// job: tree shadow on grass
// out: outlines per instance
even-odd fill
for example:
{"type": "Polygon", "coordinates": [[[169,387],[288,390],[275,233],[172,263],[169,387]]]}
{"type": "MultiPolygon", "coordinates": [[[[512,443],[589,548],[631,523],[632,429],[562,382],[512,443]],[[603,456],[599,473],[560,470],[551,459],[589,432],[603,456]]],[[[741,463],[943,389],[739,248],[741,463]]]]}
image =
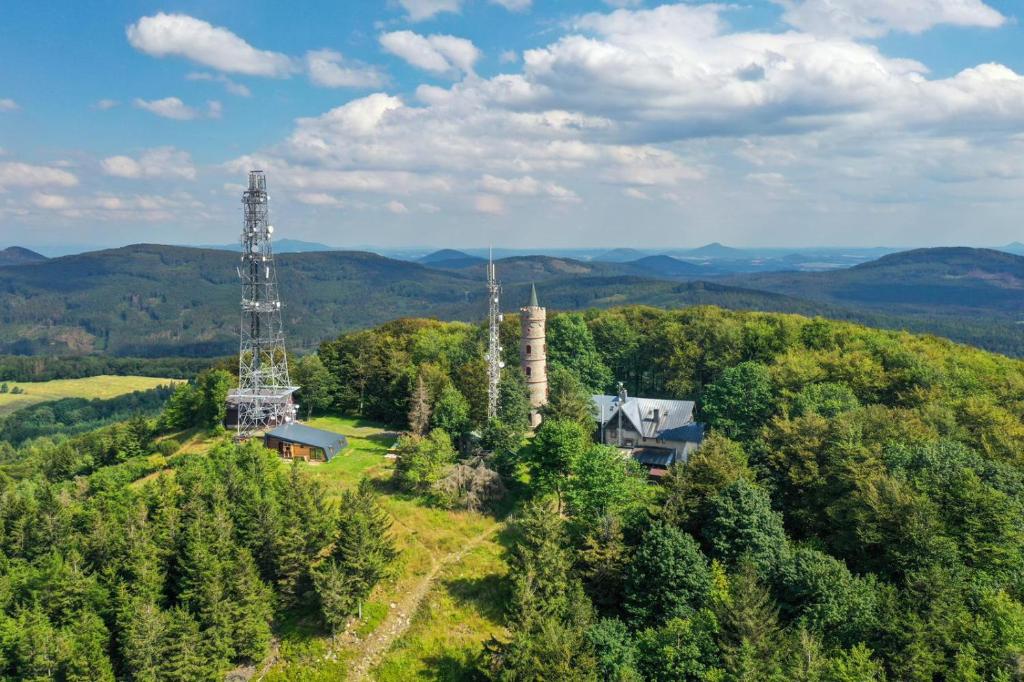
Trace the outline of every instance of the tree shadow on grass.
{"type": "Polygon", "coordinates": [[[486,679],[478,670],[477,661],[472,657],[464,658],[448,654],[428,657],[423,659],[428,668],[418,674],[418,679],[433,680],[448,682],[473,682],[486,679]]]}
{"type": "Polygon", "coordinates": [[[508,581],[505,576],[497,573],[493,573],[484,576],[474,577],[455,578],[444,581],[444,586],[453,599],[461,605],[472,607],[483,616],[495,623],[503,623],[505,616],[505,606],[510,598],[510,591],[508,581]]]}
{"type": "Polygon", "coordinates": [[[389,447],[395,443],[400,434],[394,431],[383,431],[385,432],[376,433],[360,437],[374,443],[389,447]]]}

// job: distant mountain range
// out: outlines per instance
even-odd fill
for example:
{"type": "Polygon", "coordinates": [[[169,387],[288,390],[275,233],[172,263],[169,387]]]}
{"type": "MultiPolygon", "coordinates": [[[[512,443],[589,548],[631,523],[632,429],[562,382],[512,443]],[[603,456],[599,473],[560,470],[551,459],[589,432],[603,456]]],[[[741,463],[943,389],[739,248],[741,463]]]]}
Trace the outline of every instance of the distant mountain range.
{"type": "MultiPolygon", "coordinates": [[[[312,242],[285,238],[273,241],[273,250],[278,254],[293,253],[319,252],[322,251],[337,251],[341,249],[316,242],[312,242]]],[[[203,248],[238,252],[240,248],[239,243],[234,244],[216,245],[204,245],[196,248],[203,248]]]]}
{"type": "MultiPolygon", "coordinates": [[[[854,267],[820,272],[730,272],[709,260],[647,255],[628,262],[582,261],[564,257],[518,256],[496,261],[504,292],[503,307],[512,312],[527,300],[530,284],[536,282],[542,303],[555,311],[638,303],[669,307],[697,304],[828,316],[882,326],[931,332],[1011,354],[1024,355],[1024,331],[1017,322],[1024,317],[1024,257],[986,249],[938,248],[896,253],[854,267]]],[[[240,289],[236,273],[237,255],[226,250],[150,245],[133,246],[50,259],[13,252],[17,264],[0,265],[0,353],[105,353],[119,355],[218,355],[235,353],[240,289]]],[[[423,257],[419,263],[352,251],[284,253],[277,259],[289,346],[306,350],[339,333],[409,315],[468,320],[480,319],[485,313],[485,260],[466,252],[448,250],[423,257]]]]}

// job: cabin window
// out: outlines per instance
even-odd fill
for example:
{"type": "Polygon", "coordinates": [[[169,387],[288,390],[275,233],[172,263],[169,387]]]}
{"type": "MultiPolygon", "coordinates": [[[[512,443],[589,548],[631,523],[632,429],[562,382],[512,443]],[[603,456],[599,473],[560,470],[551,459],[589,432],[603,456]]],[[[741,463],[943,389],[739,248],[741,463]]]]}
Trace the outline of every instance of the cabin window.
{"type": "Polygon", "coordinates": [[[525,351],[527,355],[530,355],[532,351],[532,349],[531,345],[526,345],[526,347],[525,351]]]}
{"type": "Polygon", "coordinates": [[[525,369],[525,373],[527,377],[530,377],[531,375],[531,367],[526,367],[525,369]]]}

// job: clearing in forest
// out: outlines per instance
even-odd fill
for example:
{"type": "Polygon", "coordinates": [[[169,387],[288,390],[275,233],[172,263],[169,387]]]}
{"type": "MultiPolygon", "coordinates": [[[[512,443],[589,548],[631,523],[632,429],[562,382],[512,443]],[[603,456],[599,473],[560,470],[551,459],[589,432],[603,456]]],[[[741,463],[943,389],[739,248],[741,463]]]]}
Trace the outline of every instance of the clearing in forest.
{"type": "Polygon", "coordinates": [[[0,393],[0,416],[4,416],[22,408],[43,402],[58,400],[66,398],[109,399],[137,391],[149,390],[162,385],[168,385],[181,382],[173,379],[137,376],[100,375],[74,379],[62,379],[39,382],[0,382],[7,385],[9,391],[0,393]],[[17,387],[23,392],[11,393],[17,387]]]}
{"type": "Polygon", "coordinates": [[[384,457],[398,435],[374,424],[349,418],[326,417],[310,420],[309,425],[345,434],[351,447],[327,464],[304,465],[311,476],[322,481],[332,496],[357,485],[363,475],[376,482],[382,505],[393,518],[392,532],[401,551],[394,577],[379,584],[363,608],[363,621],[353,622],[348,631],[333,637],[324,634],[313,617],[298,617],[279,626],[277,660],[262,679],[275,682],[286,680],[400,680],[427,670],[442,671],[445,679],[462,677],[484,640],[503,632],[500,592],[506,570],[501,546],[496,542],[504,523],[486,514],[434,508],[420,498],[393,490],[390,481],[394,465],[384,457]]]}

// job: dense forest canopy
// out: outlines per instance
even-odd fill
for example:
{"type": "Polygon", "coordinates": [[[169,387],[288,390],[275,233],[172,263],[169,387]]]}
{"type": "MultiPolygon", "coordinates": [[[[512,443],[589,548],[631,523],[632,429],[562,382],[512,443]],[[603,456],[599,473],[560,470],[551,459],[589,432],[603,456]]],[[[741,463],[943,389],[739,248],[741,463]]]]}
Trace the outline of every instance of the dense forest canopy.
{"type": "MultiPolygon", "coordinates": [[[[410,318],[340,336],[300,363],[302,406],[359,415],[405,428],[391,484],[396,492],[426,505],[512,512],[508,536],[505,631],[475,655],[474,674],[497,680],[928,680],[1018,680],[1024,669],[1024,363],[939,339],[793,315],[731,312],[711,307],[672,310],[629,308],[548,315],[551,400],[536,434],[527,434],[524,386],[518,368],[518,319],[508,315],[501,328],[506,364],[498,419],[486,420],[482,326],[410,318]],[[657,487],[615,449],[593,443],[588,393],[611,390],[619,380],[635,395],[693,399],[710,430],[702,448],[657,487]]],[[[354,485],[338,504],[326,500],[322,485],[258,447],[224,443],[207,452],[180,452],[168,435],[189,428],[216,428],[231,375],[210,369],[175,390],[159,419],[140,416],[81,435],[31,440],[0,453],[0,673],[11,679],[215,680],[234,664],[262,659],[277,623],[297,612],[316,614],[324,633],[343,628],[396,558],[371,487],[354,485]]]]}
{"type": "MultiPolygon", "coordinates": [[[[481,666],[496,679],[683,679],[928,680],[1021,679],[1024,668],[1024,363],[942,340],[790,315],[730,312],[708,306],[672,311],[637,307],[553,315],[548,330],[553,405],[535,440],[513,458],[531,477],[535,497],[551,493],[563,515],[546,506],[523,513],[517,527],[522,538],[510,558],[514,587],[510,615],[511,641],[496,643],[481,666]],[[694,399],[711,435],[691,462],[676,466],[662,489],[635,488],[636,476],[580,440],[572,415],[573,393],[608,390],[621,379],[633,395],[694,399]],[[614,500],[595,508],[585,500],[614,500]]],[[[319,353],[331,376],[334,407],[394,422],[404,420],[413,391],[429,392],[435,411],[450,412],[451,403],[465,403],[470,411],[457,431],[484,428],[482,330],[474,325],[402,320],[323,344],[319,353]]],[[[509,317],[501,329],[510,373],[517,366],[517,321],[509,317]]],[[[440,450],[425,440],[421,459],[440,450]]]]}

